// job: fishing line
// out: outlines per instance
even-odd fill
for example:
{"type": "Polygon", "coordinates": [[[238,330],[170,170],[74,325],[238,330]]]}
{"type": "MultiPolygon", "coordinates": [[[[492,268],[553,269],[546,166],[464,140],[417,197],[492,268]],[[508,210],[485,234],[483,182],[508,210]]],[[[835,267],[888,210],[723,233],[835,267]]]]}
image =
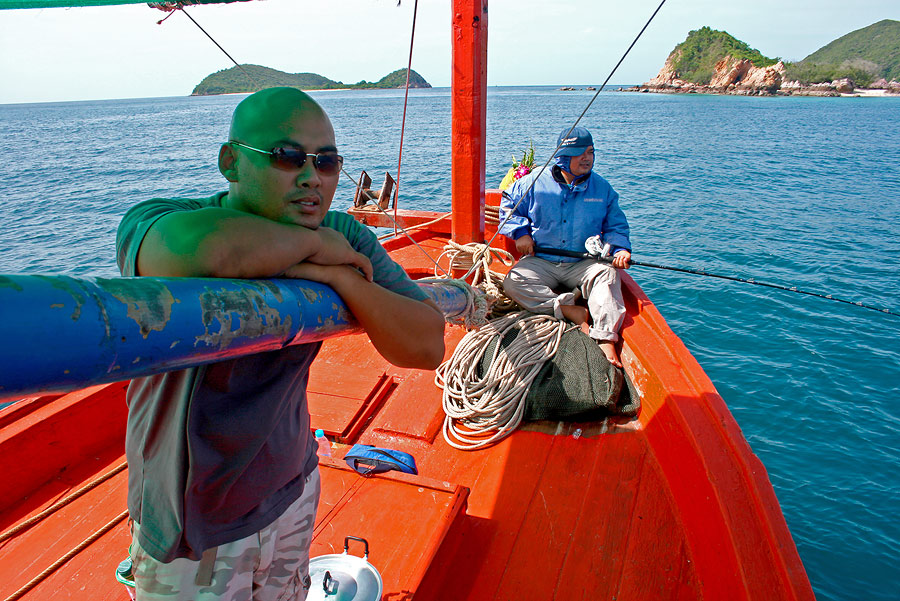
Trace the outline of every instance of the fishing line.
{"type": "MultiPolygon", "coordinates": [[[[514,211],[532,189],[540,176],[546,169],[562,145],[562,141],[570,134],[582,119],[622,63],[664,5],[667,0],[662,0],[645,24],[639,32],[613,68],[603,83],[597,90],[585,108],[569,129],[565,136],[562,136],[560,141],[550,156],[540,169],[538,175],[533,178],[531,183],[528,188],[521,196],[519,200],[508,212],[506,216],[497,227],[497,230],[485,246],[489,248],[499,234],[501,229],[507,222],[511,218],[514,211]]],[[[463,278],[464,279],[470,275],[468,272],[463,278]]]]}
{"type": "MultiPolygon", "coordinates": [[[[630,260],[631,265],[646,267],[716,278],[762,286],[835,301],[900,317],[900,314],[884,308],[875,307],[861,302],[837,298],[830,294],[823,294],[799,289],[795,287],[759,281],[751,278],[742,278],[712,273],[696,269],[681,268],[640,261],[630,260]]],[[[612,263],[612,257],[606,257],[573,251],[536,246],[535,251],[553,255],[573,257],[584,259],[592,259],[607,263],[612,263]]]]}

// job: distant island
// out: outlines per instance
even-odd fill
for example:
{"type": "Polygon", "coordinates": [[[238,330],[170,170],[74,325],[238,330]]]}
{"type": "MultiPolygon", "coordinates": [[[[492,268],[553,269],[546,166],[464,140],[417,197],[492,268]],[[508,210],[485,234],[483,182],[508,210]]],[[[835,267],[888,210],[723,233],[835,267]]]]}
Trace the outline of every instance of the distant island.
{"type": "MultiPolygon", "coordinates": [[[[288,73],[259,65],[243,64],[208,75],[192,90],[192,96],[238,93],[251,93],[264,88],[283,86],[307,90],[405,88],[407,69],[399,69],[387,75],[376,82],[368,82],[364,80],[354,84],[345,84],[314,73],[288,73]]],[[[413,70],[410,72],[409,83],[410,88],[428,88],[432,87],[424,78],[413,70]]]]}
{"type": "Polygon", "coordinates": [[[669,55],[657,76],[642,85],[623,89],[627,91],[668,93],[706,93],[748,95],[778,95],[833,96],[852,94],[900,94],[900,21],[884,20],[852,32],[835,40],[798,62],[785,62],[778,58],[769,58],[725,32],[705,27],[689,32],[685,41],[677,45],[669,55]]]}

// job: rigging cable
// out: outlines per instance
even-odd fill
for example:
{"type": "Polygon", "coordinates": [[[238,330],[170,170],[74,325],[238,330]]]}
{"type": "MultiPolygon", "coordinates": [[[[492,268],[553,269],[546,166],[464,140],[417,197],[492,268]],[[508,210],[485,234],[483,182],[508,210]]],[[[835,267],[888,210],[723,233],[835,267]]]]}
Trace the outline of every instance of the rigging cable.
{"type": "MultiPolygon", "coordinates": [[[[178,9],[189,19],[217,46],[252,83],[258,89],[262,89],[262,85],[233,58],[207,31],[192,17],[186,11],[182,2],[177,2],[174,7],[170,9],[160,6],[156,6],[156,8],[173,12],[178,9]]],[[[169,16],[157,22],[157,24],[162,24],[169,16]]]]}
{"type": "MultiPolygon", "coordinates": [[[[379,242],[386,237],[396,237],[398,231],[408,238],[435,266],[433,279],[421,279],[420,282],[428,282],[441,283],[462,289],[467,298],[467,307],[460,316],[446,319],[451,323],[462,325],[468,330],[484,325],[488,313],[505,313],[513,309],[513,303],[493,281],[500,281],[501,274],[490,270],[489,266],[495,257],[510,267],[514,262],[511,254],[502,249],[490,248],[483,252],[484,245],[475,243],[460,245],[450,241],[436,261],[411,235],[410,231],[430,226],[451,216],[451,213],[446,213],[430,221],[405,228],[376,202],[372,205],[396,226],[394,232],[378,238],[379,242]],[[454,267],[460,268],[472,265],[474,274],[471,286],[463,279],[454,279],[451,274],[454,267]],[[448,268],[444,270],[439,261],[446,256],[450,258],[448,268]]],[[[353,177],[342,168],[341,172],[353,182],[353,177]]],[[[359,184],[354,182],[357,187],[357,195],[360,190],[359,184]]]]}
{"type": "MultiPolygon", "coordinates": [[[[436,268],[441,269],[448,278],[451,275],[439,265],[412,237],[405,228],[401,227],[395,219],[390,216],[390,214],[377,203],[373,203],[373,206],[383,213],[394,225],[396,236],[397,228],[427,257],[435,264],[436,268]]],[[[346,170],[342,166],[341,171],[358,188],[358,184],[346,170]]],[[[434,221],[439,221],[449,216],[449,212],[448,214],[438,218],[434,221]]]]}
{"type": "MultiPolygon", "coordinates": [[[[662,0],[611,71],[603,83],[597,90],[585,108],[569,129],[563,139],[567,137],[582,119],[627,56],[666,2],[666,0],[662,0]]],[[[488,242],[486,246],[490,246],[499,234],[501,229],[511,217],[513,212],[532,189],[538,178],[547,168],[555,156],[561,146],[560,142],[540,169],[538,174],[513,208],[509,210],[506,216],[498,226],[496,231],[488,242]]],[[[471,274],[467,273],[463,279],[471,274]]]]}
{"type": "Polygon", "coordinates": [[[418,0],[415,0],[414,4],[410,45],[405,88],[404,105],[401,126],[400,142],[394,194],[394,216],[395,236],[397,232],[397,221],[396,223],[399,196],[400,182],[400,171],[402,159],[404,135],[408,101],[409,85],[415,31],[418,0]]]}

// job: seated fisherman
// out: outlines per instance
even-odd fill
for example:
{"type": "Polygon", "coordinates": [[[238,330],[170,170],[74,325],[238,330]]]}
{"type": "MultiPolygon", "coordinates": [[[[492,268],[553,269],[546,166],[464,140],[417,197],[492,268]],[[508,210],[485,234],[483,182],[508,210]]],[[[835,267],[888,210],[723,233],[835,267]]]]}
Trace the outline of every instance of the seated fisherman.
{"type": "Polygon", "coordinates": [[[564,130],[556,143],[559,147],[551,167],[540,172],[536,170],[516,181],[501,203],[502,217],[510,216],[499,232],[513,240],[522,257],[502,283],[506,294],[526,310],[567,319],[581,326],[583,331],[598,342],[605,355],[614,366],[622,366],[615,344],[625,315],[625,310],[617,268],[628,269],[630,257],[629,225],[618,203],[618,195],[604,178],[593,172],[594,150],[592,136],[586,128],[576,127],[571,131],[564,130]],[[593,260],[557,256],[535,251],[535,246],[555,249],[584,252],[585,240],[599,234],[604,244],[609,244],[613,258],[611,265],[593,260]],[[577,294],[586,299],[588,309],[576,304],[577,294]],[[566,290],[559,294],[555,289],[566,290]]]}

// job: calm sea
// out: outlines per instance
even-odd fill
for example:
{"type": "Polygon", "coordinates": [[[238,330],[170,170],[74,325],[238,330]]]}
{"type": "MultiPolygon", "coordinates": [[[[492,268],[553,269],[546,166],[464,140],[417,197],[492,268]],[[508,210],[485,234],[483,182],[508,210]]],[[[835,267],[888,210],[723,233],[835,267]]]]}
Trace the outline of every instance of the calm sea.
{"type": "MultiPolygon", "coordinates": [[[[900,98],[761,98],[657,95],[603,92],[581,122],[594,133],[598,170],[619,192],[631,225],[636,259],[783,284],[900,311],[900,98]]],[[[766,467],[819,600],[897,600],[900,581],[896,552],[900,544],[900,342],[900,318],[848,305],[752,285],[636,267],[631,272],[708,373],[766,467]]],[[[0,106],[0,273],[115,275],[114,242],[116,225],[128,206],[152,197],[201,197],[225,188],[215,166],[218,147],[226,135],[230,113],[241,95],[0,106]]],[[[560,130],[574,122],[594,93],[585,91],[564,92],[546,88],[491,88],[488,97],[488,186],[497,186],[513,158],[533,142],[539,160],[545,160],[560,130]]],[[[411,91],[400,179],[402,207],[442,210],[449,209],[450,97],[447,88],[411,91]]],[[[403,94],[395,90],[315,93],[331,115],[348,173],[396,173],[403,94]]],[[[343,181],[334,208],[348,207],[353,185],[343,181]]]]}

